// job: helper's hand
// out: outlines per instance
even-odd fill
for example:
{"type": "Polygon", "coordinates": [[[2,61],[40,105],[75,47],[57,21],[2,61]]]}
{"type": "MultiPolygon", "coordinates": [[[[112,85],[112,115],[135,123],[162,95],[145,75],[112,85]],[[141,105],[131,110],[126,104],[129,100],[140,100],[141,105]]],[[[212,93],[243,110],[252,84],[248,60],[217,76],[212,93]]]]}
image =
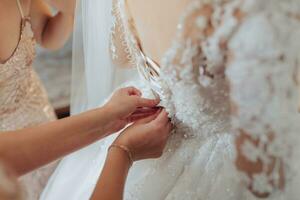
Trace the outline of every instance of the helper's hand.
{"type": "Polygon", "coordinates": [[[168,138],[172,129],[172,125],[165,110],[159,110],[158,113],[147,118],[140,120],[127,128],[122,132],[114,142],[113,145],[126,147],[131,155],[133,161],[141,160],[144,159],[157,158],[161,156],[165,147],[168,138]]]}
{"type": "Polygon", "coordinates": [[[113,95],[108,103],[103,107],[111,117],[111,121],[108,128],[110,133],[116,132],[120,130],[130,123],[142,119],[151,115],[155,114],[158,109],[157,105],[159,102],[159,100],[147,99],[141,97],[141,92],[137,89],[133,87],[127,87],[129,88],[118,89],[113,95]]]}
{"type": "Polygon", "coordinates": [[[123,199],[123,193],[130,166],[134,161],[151,158],[156,158],[161,156],[172,127],[166,112],[160,110],[155,114],[147,118],[140,120],[124,130],[117,138],[109,149],[105,164],[93,194],[90,200],[107,199],[123,199]]]}

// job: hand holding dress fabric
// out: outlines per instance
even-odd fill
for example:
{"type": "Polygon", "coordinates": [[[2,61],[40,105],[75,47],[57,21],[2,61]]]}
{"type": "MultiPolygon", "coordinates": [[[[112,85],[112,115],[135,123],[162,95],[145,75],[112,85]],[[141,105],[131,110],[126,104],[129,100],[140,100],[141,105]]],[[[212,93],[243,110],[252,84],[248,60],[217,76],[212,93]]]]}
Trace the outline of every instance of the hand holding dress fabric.
{"type": "Polygon", "coordinates": [[[114,199],[124,199],[123,195],[125,184],[130,167],[133,161],[143,160],[144,159],[157,158],[161,156],[167,142],[172,126],[167,114],[164,110],[163,111],[157,112],[157,114],[141,120],[135,123],[123,131],[110,147],[107,156],[104,167],[93,194],[91,200],[101,199],[105,200],[114,199]]]}
{"type": "Polygon", "coordinates": [[[108,123],[109,132],[111,133],[116,132],[124,128],[127,124],[138,120],[147,117],[156,113],[158,109],[157,105],[159,102],[159,100],[146,99],[141,97],[142,93],[137,89],[133,87],[126,87],[128,88],[123,88],[116,91],[113,95],[109,102],[104,106],[108,113],[112,114],[112,121],[108,123]]]}
{"type": "Polygon", "coordinates": [[[168,138],[172,129],[172,125],[165,110],[157,112],[157,114],[141,120],[135,123],[123,131],[113,144],[114,145],[118,145],[127,147],[131,154],[133,161],[152,158],[159,158],[162,154],[168,138]]]}
{"type": "Polygon", "coordinates": [[[72,14],[73,16],[74,12],[76,3],[76,0],[63,0],[65,1],[57,0],[46,0],[46,2],[53,6],[60,11],[64,13],[72,14]]]}

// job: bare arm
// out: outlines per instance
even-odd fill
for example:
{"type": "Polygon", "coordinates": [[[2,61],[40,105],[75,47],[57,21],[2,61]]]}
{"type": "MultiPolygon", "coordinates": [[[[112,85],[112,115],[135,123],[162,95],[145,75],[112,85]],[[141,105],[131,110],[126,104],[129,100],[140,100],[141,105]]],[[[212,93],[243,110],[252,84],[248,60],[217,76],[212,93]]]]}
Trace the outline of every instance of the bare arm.
{"type": "Polygon", "coordinates": [[[0,134],[0,157],[5,162],[20,176],[72,152],[79,149],[100,139],[123,128],[128,123],[153,114],[154,110],[150,109],[147,111],[139,112],[138,107],[152,107],[157,105],[158,101],[143,99],[136,95],[139,91],[133,88],[127,88],[117,91],[110,101],[103,107],[75,116],[65,119],[56,121],[46,124],[31,128],[9,132],[4,132],[0,134]]]}
{"type": "Polygon", "coordinates": [[[131,164],[126,154],[120,150],[115,148],[110,150],[107,156],[107,158],[103,169],[94,193],[91,199],[92,200],[108,200],[112,199],[117,200],[122,200],[123,198],[123,193],[126,181],[126,180],[130,167],[131,164]]]}
{"type": "Polygon", "coordinates": [[[34,127],[10,132],[5,132],[0,134],[0,156],[8,165],[14,169],[19,176],[24,174],[46,164],[59,158],[78,149],[106,136],[110,132],[106,128],[106,124],[112,119],[106,114],[110,112],[102,108],[100,109],[94,110],[80,115],[34,127]]]}
{"type": "Polygon", "coordinates": [[[114,142],[114,145],[126,147],[130,153],[127,152],[120,148],[111,147],[109,151],[103,170],[98,181],[97,185],[91,198],[91,200],[112,200],[110,199],[119,200],[123,200],[123,193],[127,176],[132,162],[144,159],[153,158],[157,158],[161,156],[172,128],[171,122],[169,120],[166,111],[161,111],[158,116],[154,115],[140,121],[127,128],[114,142]]]}
{"type": "Polygon", "coordinates": [[[75,4],[75,0],[67,0],[63,1],[57,0],[48,0],[49,6],[44,0],[33,0],[31,6],[31,19],[35,37],[39,43],[44,47],[48,49],[55,50],[61,48],[65,43],[68,39],[73,30],[74,16],[75,4]],[[52,14],[49,5],[50,5],[54,7],[58,12],[54,15],[52,14]]]}

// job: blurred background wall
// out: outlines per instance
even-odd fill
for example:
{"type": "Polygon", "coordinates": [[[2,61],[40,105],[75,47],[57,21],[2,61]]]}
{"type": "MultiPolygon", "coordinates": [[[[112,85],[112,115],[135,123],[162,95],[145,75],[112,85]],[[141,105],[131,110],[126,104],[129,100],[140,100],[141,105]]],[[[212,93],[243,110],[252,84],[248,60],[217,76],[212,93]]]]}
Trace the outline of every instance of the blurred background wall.
{"type": "Polygon", "coordinates": [[[54,52],[50,52],[38,47],[37,53],[37,57],[35,61],[34,66],[41,79],[44,84],[49,96],[50,101],[54,107],[59,118],[61,118],[69,115],[70,95],[71,74],[72,54],[72,39],[65,46],[65,47],[58,51],[54,52]]]}

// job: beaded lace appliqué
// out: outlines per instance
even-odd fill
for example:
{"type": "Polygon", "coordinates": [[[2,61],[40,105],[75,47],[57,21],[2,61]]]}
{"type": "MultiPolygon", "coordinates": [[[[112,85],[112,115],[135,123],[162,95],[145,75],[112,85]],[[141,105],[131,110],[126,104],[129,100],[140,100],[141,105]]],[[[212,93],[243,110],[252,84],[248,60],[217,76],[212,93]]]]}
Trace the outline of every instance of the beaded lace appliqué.
{"type": "MultiPolygon", "coordinates": [[[[251,139],[244,142],[240,150],[239,155],[254,163],[260,161],[262,168],[255,173],[251,174],[244,170],[240,169],[246,183],[254,192],[260,194],[271,193],[279,189],[281,172],[283,167],[286,181],[294,169],[289,165],[292,156],[290,147],[296,132],[295,120],[298,119],[296,112],[299,97],[292,91],[297,91],[298,84],[294,75],[299,66],[299,56],[295,52],[299,51],[300,44],[287,39],[290,32],[295,41],[299,25],[299,17],[300,5],[294,0],[285,1],[257,0],[246,1],[242,0],[214,0],[206,1],[194,0],[187,8],[178,25],[177,37],[174,39],[172,47],[168,50],[162,60],[161,87],[163,91],[162,102],[177,126],[177,132],[183,133],[184,138],[199,137],[207,137],[228,128],[227,120],[231,118],[231,130],[239,134],[245,134],[251,139]],[[201,14],[205,7],[209,15],[201,14]],[[290,47],[283,41],[289,41],[290,47]],[[228,114],[231,106],[232,113],[228,114]]],[[[141,64],[135,41],[128,27],[128,21],[124,7],[124,0],[119,0],[118,5],[118,16],[121,20],[127,51],[131,56],[131,61],[137,65],[141,64]]]]}

